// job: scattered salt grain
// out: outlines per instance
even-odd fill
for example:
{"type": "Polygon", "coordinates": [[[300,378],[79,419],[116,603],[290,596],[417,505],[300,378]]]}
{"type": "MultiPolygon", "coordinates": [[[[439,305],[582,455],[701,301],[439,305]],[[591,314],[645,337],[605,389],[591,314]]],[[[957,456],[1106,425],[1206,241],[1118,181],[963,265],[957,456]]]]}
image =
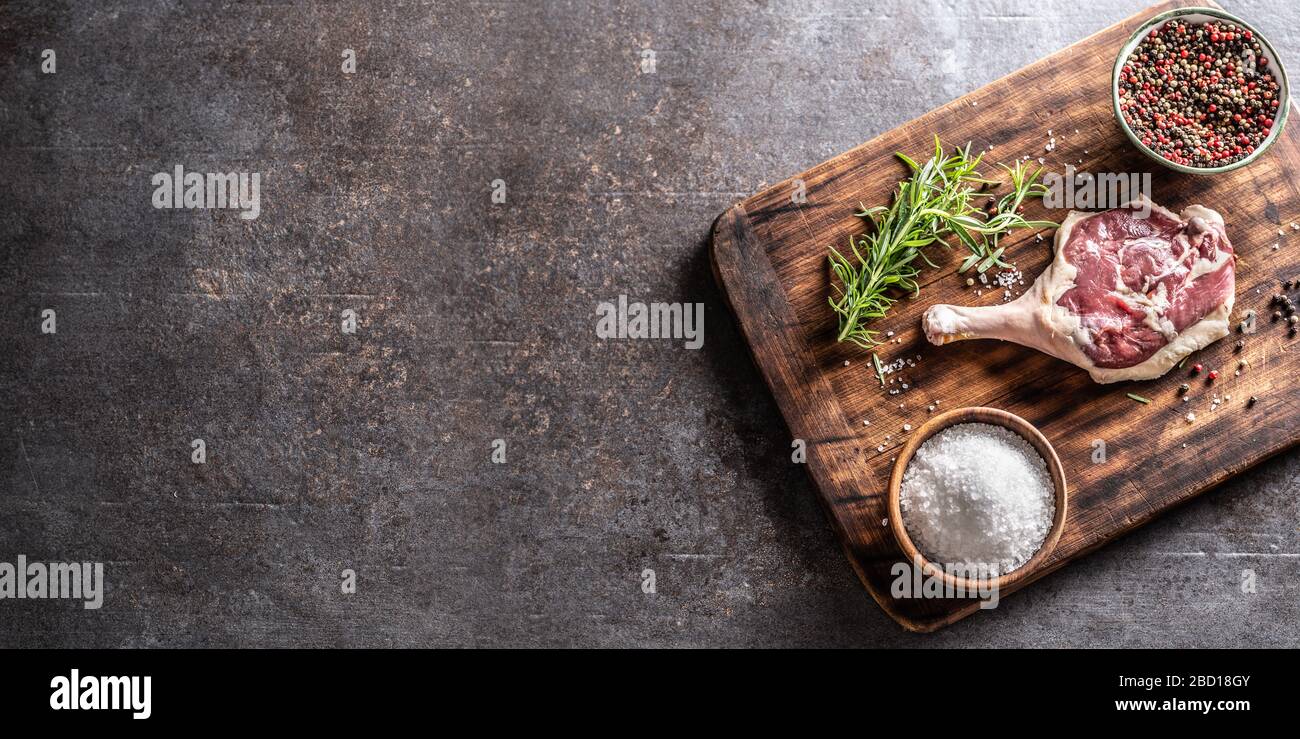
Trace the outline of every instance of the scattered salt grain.
{"type": "Polygon", "coordinates": [[[900,506],[909,536],[929,559],[940,564],[961,564],[987,567],[1003,574],[1021,567],[1038,551],[1050,530],[1055,512],[1054,487],[1044,459],[1024,438],[1005,428],[988,424],[968,423],[948,427],[924,442],[906,468],[900,490],[900,506]]]}
{"type": "Polygon", "coordinates": [[[881,374],[888,375],[904,368],[906,365],[904,359],[900,359],[881,366],[881,374]]]}

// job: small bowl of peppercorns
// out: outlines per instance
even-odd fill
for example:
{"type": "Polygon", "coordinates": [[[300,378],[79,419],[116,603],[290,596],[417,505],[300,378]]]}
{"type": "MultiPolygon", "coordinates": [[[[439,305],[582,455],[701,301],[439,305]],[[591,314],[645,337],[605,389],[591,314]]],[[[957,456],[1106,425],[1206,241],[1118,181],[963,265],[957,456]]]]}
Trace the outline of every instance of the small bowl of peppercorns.
{"type": "Polygon", "coordinates": [[[1145,154],[1175,171],[1197,174],[1215,174],[1245,166],[1261,156],[1281,134],[1288,115],[1289,97],[1286,73],[1273,47],[1253,28],[1235,16],[1215,8],[1194,7],[1168,11],[1146,21],[1121,49],[1112,72],[1112,96],[1115,114],[1128,139],[1145,154]]]}

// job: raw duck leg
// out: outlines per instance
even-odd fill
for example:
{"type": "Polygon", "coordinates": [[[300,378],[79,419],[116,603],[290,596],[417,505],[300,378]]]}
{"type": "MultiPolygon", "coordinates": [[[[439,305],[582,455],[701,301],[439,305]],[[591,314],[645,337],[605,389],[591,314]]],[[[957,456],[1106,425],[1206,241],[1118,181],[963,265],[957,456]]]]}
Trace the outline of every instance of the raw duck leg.
{"type": "Polygon", "coordinates": [[[927,340],[936,345],[976,338],[1000,339],[1028,346],[1083,368],[1099,383],[1159,378],[1189,354],[1227,335],[1235,294],[1235,258],[1220,214],[1197,204],[1188,207],[1179,215],[1144,200],[1098,213],[1071,212],[1056,233],[1055,259],[1025,294],[1004,305],[974,308],[942,304],[929,307],[922,320],[927,340]],[[1148,205],[1151,211],[1146,219],[1140,216],[1148,205]]]}

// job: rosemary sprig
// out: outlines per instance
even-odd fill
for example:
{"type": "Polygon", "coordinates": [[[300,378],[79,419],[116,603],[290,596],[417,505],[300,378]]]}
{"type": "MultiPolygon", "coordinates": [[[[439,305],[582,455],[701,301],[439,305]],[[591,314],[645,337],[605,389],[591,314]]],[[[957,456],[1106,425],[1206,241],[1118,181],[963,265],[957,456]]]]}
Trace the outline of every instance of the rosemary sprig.
{"type": "MultiPolygon", "coordinates": [[[[970,158],[969,146],[946,157],[936,135],[934,155],[922,166],[901,152],[895,155],[908,166],[912,175],[900,183],[890,206],[863,207],[857,216],[869,220],[873,227],[869,233],[854,236],[850,240],[851,259],[841,254],[832,246],[829,251],[830,266],[839,280],[829,304],[840,317],[837,341],[850,341],[865,348],[876,345],[875,332],[865,328],[864,323],[884,316],[896,299],[892,293],[895,289],[920,293],[916,280],[919,270],[913,263],[918,257],[934,267],[921,250],[950,234],[952,218],[966,218],[973,227],[981,223],[970,215],[976,211],[970,201],[975,185],[989,184],[976,172],[981,156],[970,158]]],[[[975,241],[966,227],[959,224],[957,233],[963,241],[975,241]]]]}
{"type": "Polygon", "coordinates": [[[869,232],[850,237],[849,257],[830,247],[828,258],[836,278],[830,304],[840,319],[837,341],[849,341],[868,349],[878,344],[876,333],[864,325],[885,315],[901,293],[919,294],[917,258],[934,267],[922,250],[936,242],[948,246],[945,239],[953,235],[972,252],[961,272],[979,263],[982,272],[995,264],[1006,266],[1000,259],[1004,249],[997,244],[997,237],[1013,228],[1055,226],[1051,221],[1028,221],[1016,212],[1026,198],[1040,196],[1047,189],[1037,181],[1042,168],[1031,174],[1021,162],[1006,168],[1013,188],[997,202],[997,212],[986,220],[976,216],[980,213],[972,202],[979,191],[1000,184],[983,178],[977,170],[983,154],[971,155],[969,143],[946,157],[937,134],[933,156],[921,165],[900,151],[895,155],[908,166],[911,175],[899,183],[890,206],[863,207],[856,215],[870,222],[869,232]]]}
{"type": "Polygon", "coordinates": [[[1041,197],[1047,193],[1047,187],[1039,181],[1044,168],[1040,166],[1031,173],[1029,164],[1022,160],[1016,160],[1012,166],[1000,165],[1007,173],[1012,189],[996,201],[995,211],[980,229],[975,229],[982,237],[973,244],[967,244],[972,253],[963,262],[957,272],[962,273],[975,266],[978,273],[983,273],[993,266],[1008,268],[1012,266],[1001,259],[1005,249],[998,244],[1001,235],[1014,229],[1055,227],[1056,223],[1049,221],[1028,221],[1020,213],[1023,203],[1028,198],[1041,197]]]}

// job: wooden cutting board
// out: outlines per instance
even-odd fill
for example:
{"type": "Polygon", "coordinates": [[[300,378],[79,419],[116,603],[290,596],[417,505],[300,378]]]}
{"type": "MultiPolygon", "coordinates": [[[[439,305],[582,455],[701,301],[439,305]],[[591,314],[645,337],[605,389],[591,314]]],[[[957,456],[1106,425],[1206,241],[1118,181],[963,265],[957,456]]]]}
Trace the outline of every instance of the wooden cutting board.
{"type": "MultiPolygon", "coordinates": [[[[1055,552],[1026,585],[1298,442],[1299,349],[1282,324],[1270,322],[1269,300],[1283,280],[1300,277],[1300,233],[1289,226],[1300,217],[1300,120],[1293,119],[1276,145],[1252,165],[1226,175],[1199,177],[1163,169],[1131,147],[1114,119],[1108,90],[1112,65],[1121,46],[1142,21],[1165,9],[1207,2],[1160,4],[745,200],[718,217],[713,229],[712,258],[715,275],[794,437],[806,441],[808,468],[854,570],[883,609],[908,630],[933,631],[979,609],[973,600],[892,598],[890,567],[903,558],[884,521],[891,462],[906,439],[905,423],[916,429],[933,412],[968,406],[992,406],[1018,414],[1037,426],[1054,445],[1064,465],[1070,491],[1068,519],[1055,552]],[[1066,163],[1091,172],[1152,172],[1154,200],[1176,211],[1198,202],[1222,212],[1238,257],[1234,326],[1250,308],[1260,315],[1257,334],[1223,339],[1188,359],[1222,374],[1213,386],[1178,369],[1155,381],[1095,385],[1082,370],[1028,349],[992,340],[931,347],[920,332],[920,316],[931,303],[993,305],[1002,301],[1002,290],[970,288],[956,272],[965,249],[929,251],[938,268],[923,271],[921,298],[902,301],[872,327],[895,335],[877,350],[883,363],[910,357],[917,365],[891,376],[899,380],[882,390],[867,351],[835,341],[836,319],[828,306],[827,246],[844,247],[864,226],[853,214],[859,203],[884,204],[907,171],[893,156],[899,150],[921,159],[931,155],[936,132],[947,143],[992,147],[984,172],[1020,156],[1043,157],[1050,171],[1062,172],[1066,163]],[[1094,463],[1095,440],[1105,441],[1106,462],[1094,463]],[[1182,402],[1176,389],[1189,381],[1191,401],[1182,402]],[[1131,391],[1155,401],[1145,406],[1125,396],[1131,391]],[[1211,396],[1232,396],[1212,411],[1211,396]],[[807,202],[794,202],[801,181],[807,202]],[[1058,145],[1045,152],[1050,129],[1058,145]],[[1233,350],[1238,337],[1247,342],[1239,354],[1233,350]],[[1235,375],[1239,358],[1250,365],[1235,375]]],[[[1053,231],[1040,242],[1028,231],[1002,242],[1029,285],[1049,262],[1053,231]]],[[[1066,213],[1033,203],[1025,217],[1061,221],[1066,213]]]]}

